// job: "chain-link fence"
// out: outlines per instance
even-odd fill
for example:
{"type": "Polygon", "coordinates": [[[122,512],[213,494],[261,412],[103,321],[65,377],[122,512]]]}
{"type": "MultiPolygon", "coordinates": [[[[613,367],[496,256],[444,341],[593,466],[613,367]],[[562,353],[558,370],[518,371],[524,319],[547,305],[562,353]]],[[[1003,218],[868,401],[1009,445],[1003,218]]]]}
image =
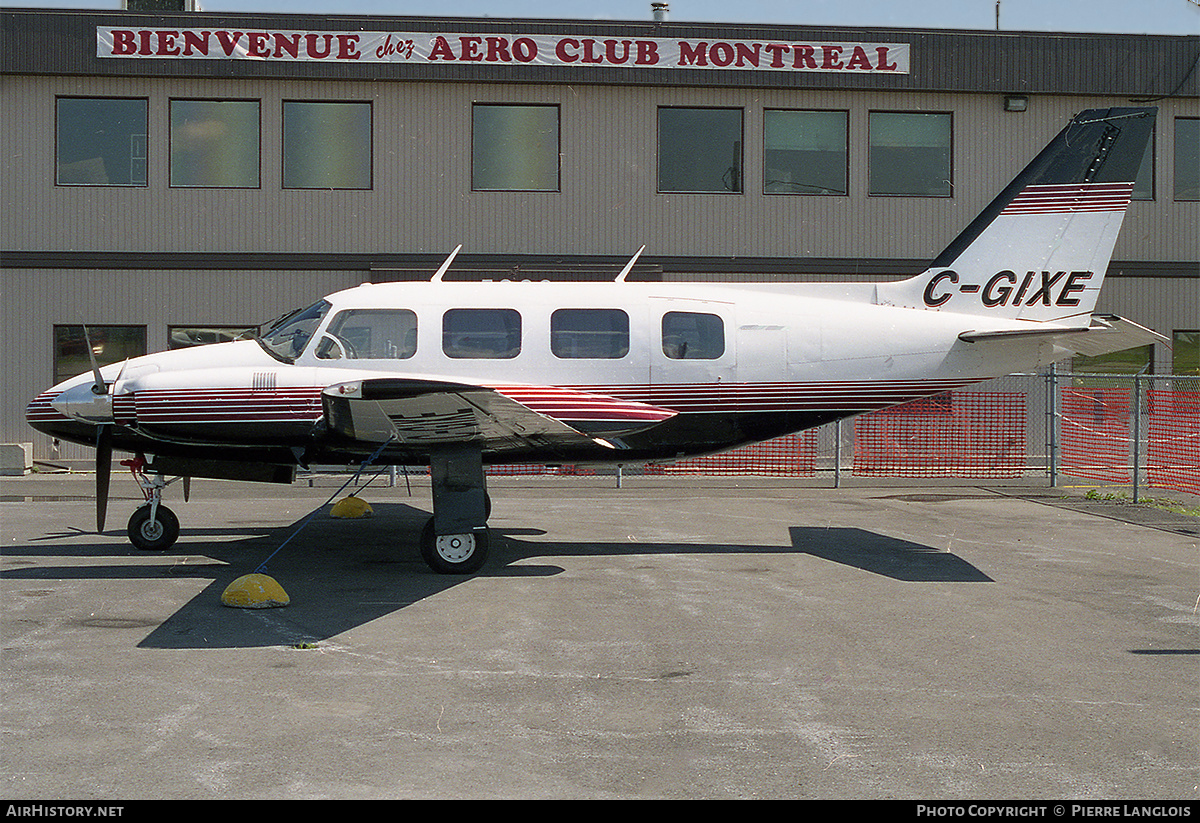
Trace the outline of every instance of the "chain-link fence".
{"type": "MultiPolygon", "coordinates": [[[[1044,478],[1053,486],[1072,478],[1087,482],[1130,485],[1135,499],[1149,487],[1200,494],[1200,376],[1065,374],[1052,370],[1046,374],[1017,375],[990,381],[971,390],[957,391],[866,414],[835,424],[714,455],[641,468],[624,467],[624,474],[674,475],[683,474],[829,477],[836,486],[843,477],[960,478],[969,479],[1044,478]]],[[[592,474],[598,471],[571,467],[511,466],[489,469],[490,474],[592,474]]]]}

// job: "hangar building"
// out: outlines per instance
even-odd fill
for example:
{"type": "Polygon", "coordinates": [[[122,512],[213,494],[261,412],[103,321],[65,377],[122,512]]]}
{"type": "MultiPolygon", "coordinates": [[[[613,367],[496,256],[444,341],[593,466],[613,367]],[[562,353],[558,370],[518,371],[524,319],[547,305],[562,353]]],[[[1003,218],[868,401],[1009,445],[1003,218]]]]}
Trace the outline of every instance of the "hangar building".
{"type": "Polygon", "coordinates": [[[1156,104],[1159,118],[1099,306],[1156,329],[1176,344],[1130,354],[1124,365],[1162,373],[1200,371],[1200,38],[1191,37],[708,24],[688,21],[598,21],[7,10],[0,12],[3,156],[3,391],[0,442],[34,441],[37,459],[86,457],[86,449],[59,451],[24,424],[24,404],[55,381],[89,368],[80,325],[88,324],[102,361],[229,337],[330,292],[364,282],[424,278],[461,242],[455,278],[610,278],[642,244],[647,247],[632,277],[732,281],[893,278],[919,272],[1073,115],[1084,108],[1156,104]]]}

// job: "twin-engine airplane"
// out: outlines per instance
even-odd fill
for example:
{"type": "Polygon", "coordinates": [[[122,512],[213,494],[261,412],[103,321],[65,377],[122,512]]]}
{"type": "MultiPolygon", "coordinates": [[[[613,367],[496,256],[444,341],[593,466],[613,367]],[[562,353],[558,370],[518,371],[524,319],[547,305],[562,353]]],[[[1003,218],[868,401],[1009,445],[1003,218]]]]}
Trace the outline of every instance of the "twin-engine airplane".
{"type": "Polygon", "coordinates": [[[366,285],[335,293],[274,323],[252,339],[152,354],[105,366],[52,387],[30,403],[26,419],[41,433],[97,448],[98,531],[103,528],[112,451],[129,451],[148,502],[129,519],[128,536],[139,549],[166,550],[178,539],[179,521],[160,500],[168,477],[201,477],[291,483],[298,465],[360,463],[431,466],[433,511],[420,542],[422,557],[438,573],[471,573],[483,565],[488,549],[486,463],[631,464],[679,459],[763,440],[1047,364],[1076,353],[1099,354],[1162,339],[1159,335],[1120,318],[1092,314],[1154,121],[1156,108],[1087,110],[1076,117],[920,275],[901,281],[862,284],[716,285],[629,282],[633,259],[612,283],[443,282],[452,254],[428,282],[366,285]]]}

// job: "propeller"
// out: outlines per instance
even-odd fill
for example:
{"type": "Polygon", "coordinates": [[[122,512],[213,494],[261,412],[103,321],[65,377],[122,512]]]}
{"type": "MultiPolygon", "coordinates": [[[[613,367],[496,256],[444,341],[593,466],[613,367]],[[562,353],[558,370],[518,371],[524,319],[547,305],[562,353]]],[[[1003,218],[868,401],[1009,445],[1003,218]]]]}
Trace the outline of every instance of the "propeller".
{"type": "MultiPolygon", "coordinates": [[[[111,476],[112,444],[112,423],[98,423],[96,439],[96,471],[97,533],[102,533],[104,529],[111,476]]],[[[93,371],[94,382],[91,388],[92,393],[97,396],[109,396],[109,390],[102,377],[86,325],[83,325],[83,332],[93,371]]],[[[112,385],[114,394],[116,382],[112,385]]]]}
{"type": "Polygon", "coordinates": [[[102,533],[104,529],[110,482],[112,453],[112,425],[99,425],[97,429],[96,452],[96,491],[97,513],[97,533],[102,533]]]}

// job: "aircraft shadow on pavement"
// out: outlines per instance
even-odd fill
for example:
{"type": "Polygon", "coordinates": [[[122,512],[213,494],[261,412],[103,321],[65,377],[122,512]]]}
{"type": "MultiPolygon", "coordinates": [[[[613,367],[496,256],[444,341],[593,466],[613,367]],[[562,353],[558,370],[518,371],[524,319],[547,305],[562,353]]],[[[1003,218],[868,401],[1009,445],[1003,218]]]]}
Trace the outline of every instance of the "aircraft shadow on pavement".
{"type": "MultiPolygon", "coordinates": [[[[430,571],[418,554],[418,536],[429,513],[402,503],[377,503],[374,517],[351,520],[333,519],[324,511],[302,525],[304,518],[284,527],[265,528],[252,522],[216,528],[187,529],[172,551],[159,555],[139,551],[125,543],[76,541],[89,535],[75,531],[46,536],[11,553],[68,558],[104,557],[103,565],[9,566],[0,573],[0,578],[27,580],[114,580],[187,579],[212,581],[162,622],[148,617],[142,624],[156,626],[138,647],[171,649],[291,646],[324,640],[441,593],[477,577],[550,576],[564,571],[560,566],[525,562],[539,557],[737,554],[804,554],[901,581],[990,582],[989,577],[959,557],[925,546],[855,528],[790,528],[791,545],[557,542],[519,539],[545,534],[536,528],[493,528],[491,558],[480,575],[465,577],[439,575],[430,571]],[[270,557],[262,571],[278,580],[292,600],[287,608],[231,609],[220,602],[223,591],[237,577],[257,570],[270,557]],[[120,558],[133,558],[140,562],[121,564],[120,558]]],[[[130,627],[129,614],[92,615],[90,626],[130,627]]]]}

